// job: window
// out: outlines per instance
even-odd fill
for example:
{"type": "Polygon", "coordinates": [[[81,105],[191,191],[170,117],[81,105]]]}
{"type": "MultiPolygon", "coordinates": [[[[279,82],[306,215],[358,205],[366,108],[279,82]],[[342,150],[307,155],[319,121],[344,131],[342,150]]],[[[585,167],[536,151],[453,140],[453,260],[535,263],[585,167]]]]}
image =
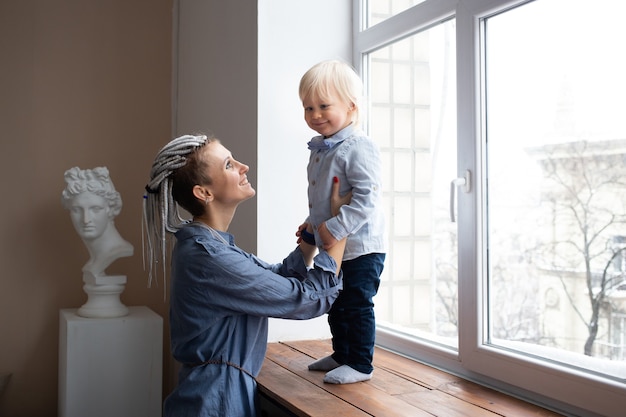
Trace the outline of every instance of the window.
{"type": "MultiPolygon", "coordinates": [[[[594,13],[581,6],[585,3],[540,0],[485,19],[485,51],[487,135],[487,207],[488,219],[489,331],[491,343],[515,347],[526,352],[534,352],[537,346],[550,347],[542,354],[559,360],[564,351],[620,363],[623,345],[616,345],[611,339],[614,315],[626,312],[616,298],[624,272],[613,267],[614,261],[621,259],[623,248],[617,235],[624,230],[626,199],[625,189],[626,127],[614,112],[623,106],[624,82],[621,75],[626,68],[622,54],[605,47],[625,37],[626,31],[617,32],[606,18],[591,20],[594,13]],[[552,26],[567,8],[567,18],[553,34],[552,26]],[[520,36],[529,22],[533,22],[533,32],[520,36]],[[578,30],[584,21],[591,31],[578,30]]],[[[567,364],[605,372],[619,379],[626,379],[626,366],[594,361],[586,365],[568,354],[567,364]]],[[[603,4],[618,3],[604,0],[603,4]]]]}
{"type": "Polygon", "coordinates": [[[390,240],[387,262],[376,304],[379,344],[517,394],[570,414],[620,415],[626,406],[625,318],[626,314],[626,179],[626,54],[620,53],[626,32],[622,21],[626,6],[621,0],[546,0],[524,1],[498,0],[427,0],[415,3],[375,0],[361,0],[357,16],[376,15],[376,23],[355,28],[354,59],[369,87],[369,134],[380,144],[385,170],[385,198],[390,240]]]}
{"type": "Polygon", "coordinates": [[[375,1],[370,1],[363,5],[366,12],[364,15],[365,19],[363,23],[364,29],[375,25],[380,22],[385,20],[415,5],[424,1],[425,0],[377,0],[375,1]]]}
{"type": "Polygon", "coordinates": [[[454,19],[442,23],[368,53],[366,63],[370,77],[369,87],[371,136],[380,143],[385,177],[384,194],[389,223],[390,250],[376,304],[377,321],[379,325],[419,337],[423,336],[456,349],[458,316],[457,301],[456,225],[450,221],[448,185],[456,170],[456,129],[455,42],[454,19]]]}

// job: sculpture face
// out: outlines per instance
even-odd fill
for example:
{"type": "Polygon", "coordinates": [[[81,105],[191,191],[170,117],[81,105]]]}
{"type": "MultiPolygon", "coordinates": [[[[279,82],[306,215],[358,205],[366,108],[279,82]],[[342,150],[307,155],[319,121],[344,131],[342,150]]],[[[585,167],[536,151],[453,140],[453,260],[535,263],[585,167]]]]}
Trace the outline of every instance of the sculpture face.
{"type": "Polygon", "coordinates": [[[110,221],[110,210],[107,201],[101,196],[88,192],[84,192],[75,196],[72,200],[70,206],[70,215],[74,226],[79,235],[86,240],[93,240],[102,236],[110,221]]]}

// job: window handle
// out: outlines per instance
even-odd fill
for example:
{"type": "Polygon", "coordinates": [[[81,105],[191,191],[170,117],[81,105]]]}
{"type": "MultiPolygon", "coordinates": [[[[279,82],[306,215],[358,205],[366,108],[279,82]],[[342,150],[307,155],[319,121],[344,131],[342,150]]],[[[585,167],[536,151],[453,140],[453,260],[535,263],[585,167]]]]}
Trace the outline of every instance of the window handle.
{"type": "Polygon", "coordinates": [[[469,170],[465,170],[465,176],[453,179],[450,184],[450,216],[451,222],[455,223],[455,202],[456,188],[462,186],[463,186],[463,192],[469,193],[471,189],[471,174],[469,170]]]}

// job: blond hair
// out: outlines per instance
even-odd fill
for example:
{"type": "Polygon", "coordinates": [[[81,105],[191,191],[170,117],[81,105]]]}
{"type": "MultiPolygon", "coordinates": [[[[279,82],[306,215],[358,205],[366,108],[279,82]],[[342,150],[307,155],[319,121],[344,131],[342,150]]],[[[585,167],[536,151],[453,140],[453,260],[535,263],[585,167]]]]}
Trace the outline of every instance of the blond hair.
{"type": "Polygon", "coordinates": [[[299,97],[302,102],[308,97],[312,97],[316,96],[323,99],[329,97],[334,93],[338,94],[339,98],[348,105],[354,104],[353,121],[354,125],[358,125],[361,120],[360,110],[363,99],[363,84],[361,79],[352,67],[346,63],[338,60],[327,60],[319,63],[310,68],[301,78],[299,86],[299,97]]]}

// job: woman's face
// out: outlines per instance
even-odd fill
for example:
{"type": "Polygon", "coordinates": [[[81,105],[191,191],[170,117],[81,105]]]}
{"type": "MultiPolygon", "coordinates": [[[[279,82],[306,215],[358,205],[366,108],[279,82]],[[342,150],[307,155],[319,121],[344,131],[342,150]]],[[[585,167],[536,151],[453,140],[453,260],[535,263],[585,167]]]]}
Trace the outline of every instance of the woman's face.
{"type": "Polygon", "coordinates": [[[92,240],[101,236],[106,229],[110,221],[110,209],[105,198],[90,192],[84,192],[73,197],[70,207],[70,213],[71,219],[76,230],[81,237],[86,240],[92,240]]]}
{"type": "Polygon", "coordinates": [[[247,174],[249,167],[233,158],[229,150],[224,147],[219,141],[215,141],[208,144],[204,147],[202,156],[208,164],[209,176],[212,180],[212,183],[209,187],[213,196],[213,202],[225,205],[236,205],[254,196],[255,190],[248,181],[247,174]]]}

